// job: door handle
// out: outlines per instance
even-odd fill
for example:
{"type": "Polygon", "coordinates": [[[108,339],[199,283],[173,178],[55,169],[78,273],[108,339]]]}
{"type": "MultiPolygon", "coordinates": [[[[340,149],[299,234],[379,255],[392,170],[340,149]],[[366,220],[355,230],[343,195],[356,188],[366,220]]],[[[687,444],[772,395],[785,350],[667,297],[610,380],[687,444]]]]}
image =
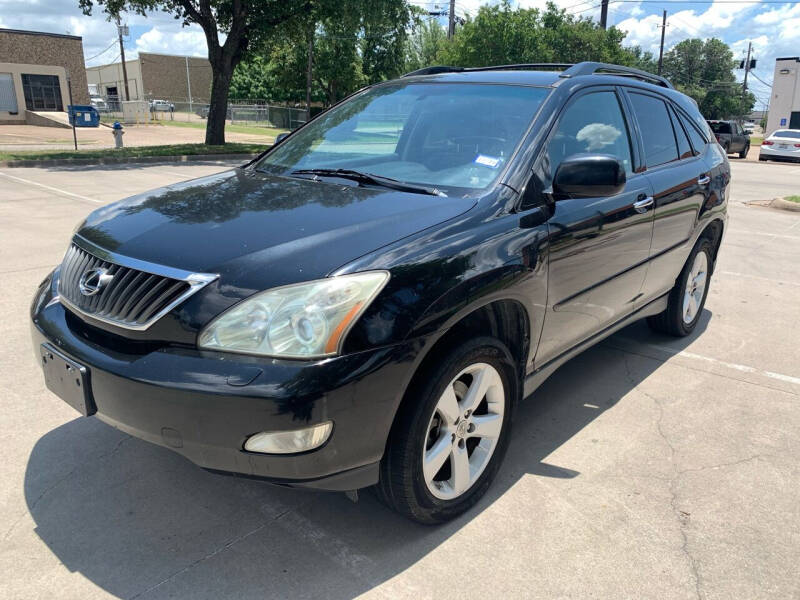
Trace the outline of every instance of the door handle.
{"type": "Polygon", "coordinates": [[[654,199],[652,196],[648,196],[634,202],[633,205],[634,209],[639,213],[645,213],[654,203],[654,199]]]}
{"type": "Polygon", "coordinates": [[[708,175],[704,175],[700,177],[699,177],[697,181],[698,184],[702,186],[710,183],[711,179],[708,175]]]}

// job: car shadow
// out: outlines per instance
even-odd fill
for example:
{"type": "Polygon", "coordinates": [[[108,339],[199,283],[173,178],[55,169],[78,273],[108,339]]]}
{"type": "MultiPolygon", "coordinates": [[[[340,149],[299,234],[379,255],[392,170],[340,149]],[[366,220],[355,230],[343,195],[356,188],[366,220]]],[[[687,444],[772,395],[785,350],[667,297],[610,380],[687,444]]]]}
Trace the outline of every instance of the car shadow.
{"type": "Polygon", "coordinates": [[[469,524],[524,477],[573,478],[582,476],[568,464],[555,464],[547,458],[598,417],[622,401],[663,362],[617,348],[616,342],[662,344],[668,353],[678,353],[704,330],[712,315],[706,309],[694,334],[679,340],[651,333],[643,322],[633,324],[563,365],[529,398],[519,404],[510,448],[496,481],[478,505],[461,518],[436,528],[414,524],[383,507],[369,491],[362,491],[356,504],[342,494],[306,492],[271,486],[262,482],[207,473],[173,452],[130,437],[94,419],[75,419],[48,433],[37,442],[27,463],[24,492],[39,537],[70,571],[79,573],[101,588],[121,598],[327,597],[352,599],[404,571],[469,524]]]}

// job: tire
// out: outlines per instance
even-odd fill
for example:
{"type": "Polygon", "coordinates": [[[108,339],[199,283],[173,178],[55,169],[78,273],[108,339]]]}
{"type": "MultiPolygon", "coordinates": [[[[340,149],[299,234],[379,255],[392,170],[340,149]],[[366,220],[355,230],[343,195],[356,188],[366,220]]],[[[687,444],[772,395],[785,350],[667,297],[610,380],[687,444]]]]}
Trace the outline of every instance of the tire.
{"type": "Polygon", "coordinates": [[[739,158],[744,160],[747,156],[750,148],[749,144],[744,147],[744,148],[739,154],[739,158]]]}
{"type": "Polygon", "coordinates": [[[443,523],[460,515],[470,508],[484,495],[497,473],[509,443],[513,411],[521,391],[521,383],[517,368],[507,347],[494,338],[482,337],[473,339],[453,349],[424,372],[410,388],[395,420],[380,467],[380,479],[375,490],[383,502],[407,518],[423,524],[443,523]],[[472,386],[482,383],[476,390],[477,404],[471,405],[473,412],[466,416],[472,386]],[[422,467],[425,456],[432,460],[427,471],[422,467]],[[493,435],[479,438],[475,432],[484,431],[493,435]]]}
{"type": "Polygon", "coordinates": [[[759,156],[759,161],[763,162],[767,162],[768,159],[764,157],[759,156]]]}
{"type": "Polygon", "coordinates": [[[704,237],[698,241],[686,262],[669,296],[667,309],[662,313],[647,318],[648,323],[653,330],[679,337],[683,337],[692,333],[698,322],[703,309],[710,285],[710,277],[713,266],[713,250],[711,240],[704,237]],[[697,290],[699,286],[692,282],[699,281],[697,274],[698,266],[704,275],[702,290],[697,290]],[[694,285],[695,292],[687,295],[687,289],[688,285],[694,285]],[[690,296],[695,302],[687,306],[690,296]]]}

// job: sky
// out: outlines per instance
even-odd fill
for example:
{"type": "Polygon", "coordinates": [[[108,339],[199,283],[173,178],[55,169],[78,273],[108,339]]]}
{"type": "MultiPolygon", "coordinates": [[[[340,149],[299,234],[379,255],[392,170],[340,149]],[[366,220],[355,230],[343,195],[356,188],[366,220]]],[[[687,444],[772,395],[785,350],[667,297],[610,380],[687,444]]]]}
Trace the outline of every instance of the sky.
{"type": "MultiPolygon", "coordinates": [[[[628,32],[624,44],[639,45],[658,56],[662,10],[668,10],[665,51],[682,40],[691,37],[718,37],[731,46],[737,58],[744,58],[749,41],[753,43],[753,55],[759,62],[749,81],[750,88],[758,98],[757,109],[763,108],[769,98],[775,58],[781,56],[800,56],[800,0],[790,2],[731,0],[710,0],[706,2],[679,2],[672,0],[610,0],[608,23],[628,32]]],[[[0,0],[0,27],[70,34],[82,36],[87,66],[116,62],[119,57],[115,26],[98,10],[90,17],[84,16],[78,7],[78,0],[0,0]]],[[[133,14],[123,15],[123,21],[129,25],[131,35],[125,40],[126,58],[135,58],[138,51],[207,56],[204,34],[198,26],[184,27],[169,14],[157,12],[144,17],[133,14]]],[[[556,0],[556,4],[574,14],[599,20],[599,0],[556,0]]],[[[460,15],[476,13],[480,5],[500,0],[456,0],[456,12],[460,15]]],[[[414,4],[430,10],[447,9],[448,1],[409,0],[414,4]]],[[[513,0],[512,4],[526,8],[546,5],[545,0],[513,0]]]]}

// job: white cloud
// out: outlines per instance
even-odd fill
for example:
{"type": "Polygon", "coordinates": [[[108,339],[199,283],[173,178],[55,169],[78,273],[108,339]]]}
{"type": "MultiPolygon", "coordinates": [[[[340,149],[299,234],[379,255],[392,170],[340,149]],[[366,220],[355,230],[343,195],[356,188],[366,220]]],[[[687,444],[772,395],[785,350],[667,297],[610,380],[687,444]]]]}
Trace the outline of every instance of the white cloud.
{"type": "Polygon", "coordinates": [[[140,36],[136,41],[136,49],[140,52],[149,52],[208,57],[207,45],[204,33],[199,26],[193,26],[174,32],[161,27],[154,27],[140,36]]]}

